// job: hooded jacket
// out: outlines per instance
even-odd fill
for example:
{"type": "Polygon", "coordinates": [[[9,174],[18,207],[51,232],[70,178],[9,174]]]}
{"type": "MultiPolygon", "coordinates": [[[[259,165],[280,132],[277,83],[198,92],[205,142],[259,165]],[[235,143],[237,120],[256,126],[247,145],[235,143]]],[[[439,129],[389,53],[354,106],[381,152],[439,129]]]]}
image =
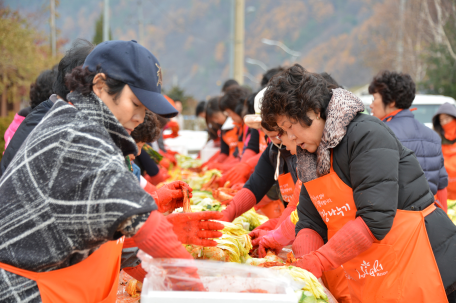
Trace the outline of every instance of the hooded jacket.
{"type": "MultiPolygon", "coordinates": [[[[131,225],[119,228],[122,222],[131,222],[139,225],[137,218],[147,219],[151,211],[158,209],[153,198],[142,189],[137,179],[126,167],[124,156],[137,153],[136,144],[104,103],[92,92],[88,97],[75,92],[67,96],[74,106],[58,100],[48,113],[28,136],[0,180],[0,227],[0,262],[20,268],[37,272],[49,271],[70,266],[82,261],[105,242],[134,234],[138,225],[131,225]]],[[[0,302],[16,302],[15,298],[30,302],[40,302],[39,292],[36,282],[0,269],[0,302]]]]}
{"type": "Polygon", "coordinates": [[[447,191],[449,200],[453,200],[456,199],[456,140],[451,140],[447,139],[444,135],[444,131],[440,123],[439,116],[441,114],[446,114],[451,116],[456,119],[456,108],[453,104],[445,103],[440,106],[437,112],[432,119],[433,123],[434,129],[440,136],[442,145],[441,147],[444,159],[444,164],[449,177],[448,178],[448,184],[447,191]]]}
{"type": "Polygon", "coordinates": [[[432,119],[434,129],[442,139],[442,144],[445,145],[456,143],[456,140],[452,141],[449,140],[445,138],[443,132],[442,127],[440,123],[439,116],[441,114],[446,114],[451,116],[455,118],[456,120],[456,106],[447,102],[441,105],[432,119]]]}
{"type": "Polygon", "coordinates": [[[414,114],[408,109],[404,109],[395,115],[385,117],[383,121],[394,133],[402,145],[414,152],[429,184],[431,191],[434,195],[440,190],[446,188],[448,184],[448,175],[444,166],[444,162],[441,145],[441,139],[437,133],[424,125],[414,118],[414,114]]]}

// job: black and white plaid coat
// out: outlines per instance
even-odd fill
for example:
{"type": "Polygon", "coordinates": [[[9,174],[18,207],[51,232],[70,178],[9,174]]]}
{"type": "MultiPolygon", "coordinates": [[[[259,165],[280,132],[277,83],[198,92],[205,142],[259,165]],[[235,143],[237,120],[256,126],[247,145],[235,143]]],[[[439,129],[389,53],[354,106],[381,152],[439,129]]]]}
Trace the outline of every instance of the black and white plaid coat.
{"type": "MultiPolygon", "coordinates": [[[[151,196],[142,190],[135,176],[126,167],[123,156],[137,152],[136,144],[104,103],[93,93],[85,97],[75,91],[67,96],[74,106],[59,100],[32,132],[22,146],[0,180],[0,262],[20,268],[37,272],[44,272],[66,267],[80,262],[106,241],[118,238],[123,234],[130,236],[138,229],[131,224],[139,224],[132,217],[144,221],[152,211],[157,209],[155,202],[151,196]],[[124,228],[118,228],[123,221],[124,228]]],[[[0,269],[0,302],[41,302],[37,284],[33,281],[0,269]]]]}

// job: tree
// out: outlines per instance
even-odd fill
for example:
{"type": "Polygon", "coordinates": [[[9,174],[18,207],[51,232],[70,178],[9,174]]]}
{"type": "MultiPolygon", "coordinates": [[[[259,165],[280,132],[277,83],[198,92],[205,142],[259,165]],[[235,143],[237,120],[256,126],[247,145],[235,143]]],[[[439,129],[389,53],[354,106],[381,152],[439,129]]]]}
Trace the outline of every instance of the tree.
{"type": "Polygon", "coordinates": [[[43,69],[48,69],[58,62],[59,58],[52,58],[49,46],[43,34],[35,31],[25,18],[24,18],[16,11],[12,11],[9,7],[5,7],[0,4],[0,92],[1,96],[0,107],[0,116],[6,116],[8,111],[8,103],[12,104],[16,104],[15,110],[19,110],[19,103],[23,97],[28,99],[30,85],[43,69]]]}
{"type": "MultiPolygon", "coordinates": [[[[97,45],[103,42],[103,22],[104,16],[103,12],[102,12],[99,17],[96,21],[95,26],[95,33],[93,38],[92,41],[93,44],[97,45]]],[[[112,33],[110,28],[109,31],[109,40],[112,40],[112,33]]]]}
{"type": "MultiPolygon", "coordinates": [[[[425,80],[418,84],[419,89],[425,92],[433,94],[438,94],[450,96],[456,99],[456,60],[448,49],[448,46],[444,44],[434,44],[431,48],[429,54],[424,57],[427,67],[426,76],[425,80]]],[[[456,41],[456,31],[454,28],[453,32],[446,30],[450,40],[452,38],[456,41]]]]}
{"type": "Polygon", "coordinates": [[[177,86],[173,86],[168,90],[163,90],[162,92],[175,101],[181,101],[183,106],[183,113],[186,114],[193,115],[197,104],[197,101],[191,96],[186,95],[184,90],[178,86],[176,85],[177,86]]]}

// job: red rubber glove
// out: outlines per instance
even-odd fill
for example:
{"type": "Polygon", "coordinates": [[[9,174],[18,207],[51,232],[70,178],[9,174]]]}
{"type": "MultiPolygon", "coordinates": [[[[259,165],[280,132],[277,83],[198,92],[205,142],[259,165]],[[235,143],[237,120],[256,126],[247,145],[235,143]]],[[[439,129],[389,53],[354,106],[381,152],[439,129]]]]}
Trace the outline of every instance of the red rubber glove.
{"type": "Polygon", "coordinates": [[[205,167],[209,170],[216,169],[222,171],[222,172],[225,171],[225,164],[223,163],[214,162],[212,163],[208,163],[205,167]]]}
{"type": "Polygon", "coordinates": [[[219,165],[217,169],[221,171],[224,173],[232,169],[236,164],[240,163],[240,161],[239,159],[232,156],[229,156],[223,163],[219,163],[219,165]]]}
{"type": "Polygon", "coordinates": [[[442,209],[443,209],[446,213],[448,209],[447,200],[447,188],[443,188],[445,189],[438,190],[436,194],[437,200],[438,200],[440,204],[442,209]]]}
{"type": "Polygon", "coordinates": [[[251,236],[252,244],[255,248],[259,245],[259,241],[264,236],[270,231],[274,229],[277,226],[278,218],[273,218],[275,219],[270,219],[261,225],[256,228],[251,232],[249,234],[250,238],[251,236]],[[258,241],[254,241],[258,239],[260,239],[258,241]]]}
{"type": "Polygon", "coordinates": [[[272,218],[274,219],[270,219],[253,230],[264,230],[269,231],[275,229],[277,225],[278,221],[279,218],[272,218]]]}
{"type": "Polygon", "coordinates": [[[270,232],[271,231],[260,229],[254,229],[253,231],[249,233],[250,238],[251,236],[251,241],[253,248],[257,248],[259,246],[260,240],[270,232]]]}
{"type": "Polygon", "coordinates": [[[150,182],[146,181],[147,183],[145,187],[143,188],[144,190],[145,191],[151,195],[156,193],[157,192],[157,188],[152,184],[150,182]]]}
{"type": "Polygon", "coordinates": [[[164,152],[161,150],[159,152],[163,157],[168,159],[170,161],[176,166],[177,164],[177,162],[174,156],[175,155],[168,152],[170,151],[164,152]]]}
{"type": "Polygon", "coordinates": [[[324,245],[317,250],[309,253],[305,255],[292,264],[293,265],[307,270],[314,274],[317,278],[321,277],[323,272],[336,269],[341,265],[357,256],[371,247],[375,239],[371,232],[361,217],[359,217],[354,220],[347,223],[324,245]]]}
{"type": "MultiPolygon", "coordinates": [[[[140,229],[133,237],[134,242],[137,244],[138,248],[155,258],[167,258],[192,259],[192,257],[178,240],[177,236],[173,231],[173,227],[163,215],[156,211],[152,211],[148,219],[140,229]]],[[[195,268],[183,268],[176,267],[172,268],[167,268],[167,271],[174,290],[191,290],[206,291],[200,280],[195,268]],[[177,276],[182,277],[183,274],[188,279],[172,278],[177,276]]],[[[140,271],[138,268],[138,275],[140,271]]]]}
{"type": "Polygon", "coordinates": [[[309,228],[305,228],[300,230],[294,242],[292,247],[293,253],[296,258],[300,258],[318,249],[324,245],[324,242],[320,235],[315,231],[309,228]]]}
{"type": "Polygon", "coordinates": [[[173,156],[176,156],[174,155],[178,154],[178,152],[170,150],[167,150],[167,153],[173,156]]]}
{"type": "Polygon", "coordinates": [[[132,237],[138,248],[155,258],[169,258],[192,259],[192,257],[182,245],[173,231],[173,226],[164,216],[157,211],[152,211],[147,220],[137,233],[132,237]]]}
{"type": "Polygon", "coordinates": [[[183,206],[183,199],[184,197],[183,192],[183,188],[187,188],[189,192],[189,199],[193,196],[191,195],[192,190],[188,184],[182,181],[174,181],[164,185],[160,188],[154,193],[152,194],[158,207],[158,211],[162,213],[175,211],[175,209],[183,206]]]}
{"type": "Polygon", "coordinates": [[[219,184],[223,184],[222,186],[228,181],[232,184],[241,183],[245,183],[248,179],[249,178],[252,171],[253,167],[246,163],[240,162],[233,167],[225,173],[222,176],[219,184]]]}
{"type": "Polygon", "coordinates": [[[209,165],[210,164],[219,163],[223,163],[228,157],[228,155],[220,152],[219,150],[218,152],[213,155],[209,160],[204,163],[203,163],[202,167],[205,167],[209,165]]]}
{"type": "Polygon", "coordinates": [[[172,161],[165,157],[163,157],[162,160],[160,160],[159,164],[163,167],[168,170],[172,162],[172,161]]]}
{"type": "Polygon", "coordinates": [[[147,272],[143,269],[141,264],[138,265],[134,267],[127,267],[123,268],[124,271],[135,279],[143,283],[145,276],[146,278],[147,272]]]}
{"type": "Polygon", "coordinates": [[[145,175],[144,177],[147,181],[156,186],[157,185],[160,183],[164,182],[166,180],[170,177],[167,170],[166,169],[161,167],[158,172],[157,175],[153,176],[150,176],[146,174],[145,175]]]}
{"type": "Polygon", "coordinates": [[[256,198],[254,194],[249,190],[244,188],[236,194],[231,202],[226,209],[221,212],[224,216],[219,220],[223,221],[232,222],[236,218],[252,208],[256,202],[256,198]]]}
{"type": "Polygon", "coordinates": [[[258,252],[260,258],[266,257],[266,250],[272,250],[277,254],[281,251],[283,247],[291,243],[295,238],[295,226],[290,219],[286,219],[277,229],[271,231],[260,239],[257,239],[259,243],[259,247],[258,252]]]}
{"type": "Polygon", "coordinates": [[[209,239],[222,237],[222,233],[220,232],[224,227],[223,223],[208,221],[209,220],[219,220],[223,215],[219,212],[214,212],[206,211],[208,212],[184,213],[176,213],[168,215],[166,218],[173,226],[173,231],[181,242],[185,244],[192,244],[202,246],[216,246],[218,242],[209,239]]]}
{"type": "Polygon", "coordinates": [[[246,162],[252,158],[253,157],[257,155],[261,155],[261,153],[257,153],[250,149],[246,149],[242,155],[241,158],[241,162],[246,162]]]}
{"type": "Polygon", "coordinates": [[[252,241],[252,245],[255,247],[259,245],[259,241],[255,241],[255,240],[260,239],[264,236],[270,231],[274,229],[277,224],[278,218],[274,218],[267,221],[253,230],[253,231],[249,233],[249,237],[250,236],[252,241]]]}

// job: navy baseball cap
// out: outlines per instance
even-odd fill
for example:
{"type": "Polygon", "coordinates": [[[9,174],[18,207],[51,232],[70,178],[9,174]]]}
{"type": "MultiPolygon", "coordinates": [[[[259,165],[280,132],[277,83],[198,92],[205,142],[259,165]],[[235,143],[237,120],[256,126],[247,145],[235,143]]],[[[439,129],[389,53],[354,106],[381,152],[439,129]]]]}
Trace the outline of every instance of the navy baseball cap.
{"type": "Polygon", "coordinates": [[[95,72],[97,67],[101,67],[101,71],[111,78],[128,84],[132,91],[145,107],[157,114],[166,118],[170,118],[176,116],[178,112],[166,99],[161,93],[162,79],[162,72],[159,62],[153,54],[134,40],[128,41],[113,40],[99,43],[88,56],[85,61],[83,67],[87,67],[90,71],[95,72]]]}

